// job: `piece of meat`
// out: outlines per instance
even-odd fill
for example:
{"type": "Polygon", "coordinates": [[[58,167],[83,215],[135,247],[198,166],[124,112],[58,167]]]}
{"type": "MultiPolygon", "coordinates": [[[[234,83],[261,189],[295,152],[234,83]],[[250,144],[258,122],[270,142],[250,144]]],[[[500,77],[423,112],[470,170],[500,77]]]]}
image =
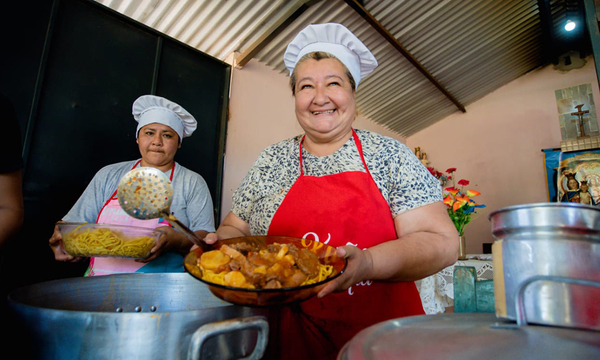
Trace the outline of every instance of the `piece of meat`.
{"type": "Polygon", "coordinates": [[[301,285],[307,279],[307,275],[302,272],[303,271],[297,270],[296,270],[293,274],[285,279],[284,283],[284,287],[296,287],[301,285]]]}
{"type": "Polygon", "coordinates": [[[272,254],[267,254],[267,256],[263,256],[258,252],[249,252],[247,256],[248,261],[257,266],[264,266],[269,267],[273,265],[275,259],[273,255],[272,257],[272,254]],[[272,258],[271,260],[268,255],[271,255],[272,258]]]}
{"type": "Polygon", "coordinates": [[[275,289],[282,288],[282,286],[280,282],[274,279],[271,280],[265,284],[264,288],[267,289],[275,289]]]}
{"type": "Polygon", "coordinates": [[[220,249],[224,253],[229,256],[240,264],[240,272],[248,279],[253,278],[256,266],[249,262],[246,257],[236,250],[232,248],[227,245],[222,245],[220,249]]]}
{"type": "Polygon", "coordinates": [[[238,243],[229,245],[231,248],[245,255],[246,254],[250,252],[255,252],[259,251],[258,246],[246,243],[240,242],[242,243],[238,243]]]}
{"type": "Polygon", "coordinates": [[[310,278],[317,276],[319,272],[319,260],[316,254],[307,249],[301,249],[298,253],[296,263],[299,269],[306,274],[310,278]]]}

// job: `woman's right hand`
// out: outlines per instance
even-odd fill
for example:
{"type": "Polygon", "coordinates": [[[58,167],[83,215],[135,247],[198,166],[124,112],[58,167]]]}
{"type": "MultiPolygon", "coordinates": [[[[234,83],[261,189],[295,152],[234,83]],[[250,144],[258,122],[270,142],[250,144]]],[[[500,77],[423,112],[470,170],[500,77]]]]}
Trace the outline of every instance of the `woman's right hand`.
{"type": "Polygon", "coordinates": [[[53,252],[55,256],[55,260],[59,261],[68,262],[77,262],[82,260],[84,258],[78,257],[74,257],[68,254],[64,249],[62,240],[62,236],[57,225],[56,225],[52,236],[49,240],[49,245],[53,252]]]}

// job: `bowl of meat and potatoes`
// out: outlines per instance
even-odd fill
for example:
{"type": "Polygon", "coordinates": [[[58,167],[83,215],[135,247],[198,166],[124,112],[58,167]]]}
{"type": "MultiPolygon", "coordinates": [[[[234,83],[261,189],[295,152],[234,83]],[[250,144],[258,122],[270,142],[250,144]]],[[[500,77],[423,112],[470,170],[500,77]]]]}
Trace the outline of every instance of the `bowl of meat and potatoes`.
{"type": "Polygon", "coordinates": [[[337,257],[335,248],[320,242],[300,238],[281,236],[249,236],[218,241],[209,251],[198,248],[190,252],[184,259],[184,267],[189,274],[207,285],[212,293],[223,300],[237,305],[261,307],[289,304],[306,300],[317,294],[327,283],[342,274],[347,265],[347,260],[337,257]]]}

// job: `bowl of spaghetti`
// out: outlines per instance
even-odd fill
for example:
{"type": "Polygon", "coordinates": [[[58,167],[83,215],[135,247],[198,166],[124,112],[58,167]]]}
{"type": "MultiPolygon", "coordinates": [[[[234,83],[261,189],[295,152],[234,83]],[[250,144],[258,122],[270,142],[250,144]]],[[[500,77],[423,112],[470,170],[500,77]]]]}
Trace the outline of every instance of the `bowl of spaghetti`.
{"type": "Polygon", "coordinates": [[[306,300],[317,294],[327,283],[342,274],[347,265],[347,260],[337,257],[334,247],[312,240],[282,236],[249,236],[218,241],[209,252],[197,247],[184,258],[184,267],[189,274],[207,285],[212,293],[223,300],[237,305],[257,307],[284,305],[306,300]]]}
{"type": "Polygon", "coordinates": [[[148,228],[120,225],[88,223],[58,222],[57,225],[62,236],[63,245],[66,252],[70,255],[76,257],[112,257],[142,259],[150,256],[150,251],[155,245],[159,238],[163,233],[159,230],[148,228]]]}

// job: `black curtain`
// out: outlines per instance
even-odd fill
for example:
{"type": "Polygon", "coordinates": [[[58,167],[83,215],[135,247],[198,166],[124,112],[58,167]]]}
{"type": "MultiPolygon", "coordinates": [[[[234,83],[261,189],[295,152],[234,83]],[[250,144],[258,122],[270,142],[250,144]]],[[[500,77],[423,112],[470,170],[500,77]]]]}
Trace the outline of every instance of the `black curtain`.
{"type": "Polygon", "coordinates": [[[180,104],[198,118],[198,128],[192,137],[185,139],[176,156],[176,161],[202,175],[207,182],[213,198],[215,219],[218,223],[221,195],[221,184],[230,73],[230,66],[93,1],[85,0],[5,1],[0,7],[3,14],[2,34],[5,41],[0,59],[0,89],[12,102],[20,124],[23,143],[25,222],[19,235],[3,250],[0,277],[3,292],[7,293],[16,288],[41,281],[82,275],[87,264],[56,263],[48,244],[54,225],[72,206],[96,172],[105,165],[140,157],[135,138],[136,123],[131,114],[132,102],[141,95],[153,94],[165,97],[180,104]]]}

